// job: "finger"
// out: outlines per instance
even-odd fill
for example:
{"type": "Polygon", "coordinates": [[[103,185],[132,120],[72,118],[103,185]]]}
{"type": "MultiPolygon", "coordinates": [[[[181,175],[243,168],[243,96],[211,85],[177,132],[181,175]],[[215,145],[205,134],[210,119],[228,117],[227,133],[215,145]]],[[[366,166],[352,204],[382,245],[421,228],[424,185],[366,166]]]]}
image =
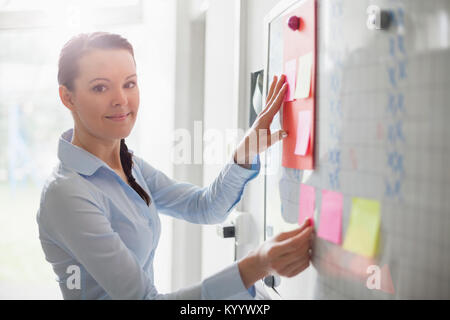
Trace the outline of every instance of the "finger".
{"type": "Polygon", "coordinates": [[[285,82],[286,76],[284,75],[282,75],[276,84],[275,90],[274,91],[270,99],[267,100],[267,103],[265,108],[263,111],[263,112],[267,111],[279,94],[280,90],[282,89],[285,82]]]}
{"type": "Polygon", "coordinates": [[[305,238],[307,239],[302,239],[302,242],[293,242],[285,244],[286,248],[285,249],[280,251],[281,252],[279,256],[281,258],[288,257],[292,257],[308,255],[309,251],[312,247],[312,243],[309,239],[305,238]]]}
{"type": "Polygon", "coordinates": [[[274,76],[273,81],[272,81],[270,89],[267,96],[267,101],[270,101],[271,100],[274,93],[275,87],[277,83],[277,76],[274,76]]]}
{"type": "Polygon", "coordinates": [[[279,245],[279,255],[285,254],[286,253],[297,249],[306,243],[309,246],[311,236],[313,227],[308,227],[298,234],[277,244],[278,247],[279,245]]]}
{"type": "Polygon", "coordinates": [[[297,275],[306,269],[310,266],[310,261],[308,261],[300,265],[293,269],[286,272],[286,277],[290,277],[289,278],[297,275]]]}
{"type": "Polygon", "coordinates": [[[264,107],[263,113],[266,113],[270,108],[279,95],[280,91],[282,91],[284,87],[282,86],[285,86],[284,81],[282,82],[283,77],[282,77],[277,84],[277,85],[273,94],[270,100],[268,100],[268,101],[265,108],[264,107]]]}
{"type": "Polygon", "coordinates": [[[276,272],[281,275],[286,275],[296,269],[300,266],[306,264],[309,259],[309,256],[308,258],[304,257],[300,257],[293,261],[292,261],[289,263],[281,266],[281,268],[275,269],[273,270],[276,272]]]}
{"type": "Polygon", "coordinates": [[[277,96],[265,113],[271,120],[279,110],[280,109],[285,98],[285,95],[287,91],[288,85],[286,84],[288,83],[284,84],[280,91],[279,91],[277,96]]]}
{"type": "Polygon", "coordinates": [[[300,247],[296,248],[292,248],[292,250],[287,252],[282,255],[280,255],[278,259],[275,263],[277,265],[285,266],[291,264],[291,263],[299,260],[300,259],[309,258],[309,252],[310,248],[309,243],[305,243],[300,246],[300,247]]]}
{"type": "MultiPolygon", "coordinates": [[[[287,253],[297,250],[305,243],[309,245],[309,240],[311,236],[312,231],[312,227],[308,227],[301,232],[275,244],[273,246],[271,249],[272,253],[272,257],[279,257],[287,253]]],[[[297,229],[293,231],[297,231],[297,229]]],[[[280,234],[280,236],[282,235],[284,234],[280,234]]]]}
{"type": "Polygon", "coordinates": [[[310,244],[311,242],[312,235],[313,231],[313,227],[311,226],[306,227],[301,233],[294,236],[284,241],[287,245],[290,244],[296,248],[300,246],[304,243],[310,244]]]}
{"type": "Polygon", "coordinates": [[[286,84],[285,83],[274,99],[271,104],[268,104],[266,108],[259,114],[259,117],[262,118],[264,117],[265,121],[271,123],[276,113],[280,110],[282,105],[283,105],[284,99],[285,96],[287,91],[288,85],[286,84]]]}
{"type": "Polygon", "coordinates": [[[269,135],[267,144],[268,143],[267,147],[269,147],[281,140],[287,137],[288,135],[288,133],[287,132],[283,130],[279,130],[278,132],[274,133],[270,136],[269,135]]]}
{"type": "Polygon", "coordinates": [[[310,218],[306,218],[301,226],[297,228],[287,232],[280,233],[276,238],[277,241],[283,241],[296,235],[300,233],[304,230],[311,224],[311,220],[310,218]]]}

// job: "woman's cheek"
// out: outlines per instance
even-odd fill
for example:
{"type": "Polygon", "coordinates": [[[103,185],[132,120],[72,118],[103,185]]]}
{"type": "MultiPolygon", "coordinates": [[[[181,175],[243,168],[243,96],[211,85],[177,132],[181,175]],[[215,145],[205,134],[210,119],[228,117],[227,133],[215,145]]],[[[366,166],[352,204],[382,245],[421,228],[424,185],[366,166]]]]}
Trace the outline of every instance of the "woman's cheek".
{"type": "Polygon", "coordinates": [[[131,99],[131,104],[129,105],[132,105],[134,110],[137,112],[137,111],[139,108],[140,99],[139,90],[137,90],[135,94],[131,96],[130,101],[131,99]]]}
{"type": "Polygon", "coordinates": [[[100,114],[96,107],[93,105],[91,106],[87,106],[84,111],[85,114],[88,119],[86,120],[91,120],[91,121],[100,117],[100,114]]]}
{"type": "Polygon", "coordinates": [[[84,121],[90,124],[94,124],[102,121],[106,113],[101,110],[98,106],[98,104],[91,104],[87,105],[86,103],[83,108],[81,117],[82,116],[84,120],[84,121]]]}
{"type": "Polygon", "coordinates": [[[133,99],[130,104],[130,108],[133,113],[135,117],[137,116],[139,108],[139,97],[135,98],[137,99],[133,99]]]}

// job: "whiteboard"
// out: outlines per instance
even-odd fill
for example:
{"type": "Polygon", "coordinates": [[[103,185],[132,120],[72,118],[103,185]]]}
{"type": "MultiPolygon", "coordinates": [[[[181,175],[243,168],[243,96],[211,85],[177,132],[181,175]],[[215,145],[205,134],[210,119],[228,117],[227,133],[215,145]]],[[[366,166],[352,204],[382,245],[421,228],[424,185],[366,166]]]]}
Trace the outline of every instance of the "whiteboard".
{"type": "MultiPolygon", "coordinates": [[[[450,127],[447,123],[450,118],[450,69],[449,32],[450,1],[446,0],[317,0],[317,66],[315,170],[305,171],[281,167],[282,143],[277,144],[267,151],[263,162],[265,169],[265,240],[278,233],[297,227],[299,192],[301,183],[313,186],[316,191],[315,226],[320,224],[321,190],[331,190],[343,193],[342,236],[344,240],[349,223],[352,198],[357,197],[379,201],[381,208],[381,222],[378,255],[370,263],[381,268],[387,267],[394,291],[369,289],[366,280],[371,274],[366,272],[367,261],[337,245],[317,237],[314,241],[312,264],[306,271],[294,278],[282,278],[277,291],[283,299],[450,299],[450,158],[450,127]],[[391,24],[387,30],[368,30],[366,10],[371,4],[391,13],[391,24]]],[[[264,88],[266,96],[270,78],[283,73],[283,25],[286,15],[303,2],[302,1],[280,1],[266,18],[266,75],[264,88]]],[[[277,115],[272,126],[272,130],[280,129],[282,116],[277,115]]]]}

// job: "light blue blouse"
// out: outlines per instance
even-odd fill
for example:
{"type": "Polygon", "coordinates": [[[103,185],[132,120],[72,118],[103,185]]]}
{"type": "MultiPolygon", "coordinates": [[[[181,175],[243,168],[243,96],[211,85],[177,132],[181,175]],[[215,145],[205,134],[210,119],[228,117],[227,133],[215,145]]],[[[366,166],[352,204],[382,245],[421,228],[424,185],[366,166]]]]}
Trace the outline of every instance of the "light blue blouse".
{"type": "Polygon", "coordinates": [[[232,209],[240,200],[246,183],[258,175],[260,168],[259,156],[255,158],[251,169],[242,168],[231,159],[210,186],[203,188],[187,183],[174,181],[134,154],[132,173],[138,183],[149,195],[152,201],[150,206],[104,162],[87,151],[72,144],[73,128],[61,134],[58,147],[58,155],[60,162],[46,182],[41,193],[40,207],[37,213],[39,236],[47,261],[50,262],[57,277],[64,299],[252,299],[256,295],[254,286],[247,290],[244,286],[236,262],[198,284],[169,294],[159,294],[154,285],[153,260],[160,236],[160,225],[159,212],[194,223],[213,224],[223,222],[232,209]]]}

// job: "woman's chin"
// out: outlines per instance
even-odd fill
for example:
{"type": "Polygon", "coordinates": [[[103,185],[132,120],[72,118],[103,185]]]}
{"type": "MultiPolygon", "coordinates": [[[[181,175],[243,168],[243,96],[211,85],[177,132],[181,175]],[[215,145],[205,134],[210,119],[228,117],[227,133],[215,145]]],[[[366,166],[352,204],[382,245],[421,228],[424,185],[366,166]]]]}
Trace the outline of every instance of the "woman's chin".
{"type": "Polygon", "coordinates": [[[125,128],[118,130],[119,129],[113,130],[109,136],[113,139],[123,139],[127,138],[130,134],[132,130],[132,126],[131,128],[125,128]]]}

